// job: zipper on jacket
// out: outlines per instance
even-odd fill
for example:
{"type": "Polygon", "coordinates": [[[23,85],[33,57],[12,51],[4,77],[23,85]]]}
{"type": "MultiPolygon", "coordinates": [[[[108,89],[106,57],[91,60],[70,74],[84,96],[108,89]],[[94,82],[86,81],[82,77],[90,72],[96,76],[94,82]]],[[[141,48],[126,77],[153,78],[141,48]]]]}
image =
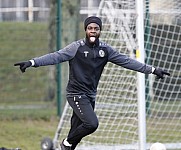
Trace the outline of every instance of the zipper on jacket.
{"type": "Polygon", "coordinates": [[[96,54],[95,47],[95,43],[93,46],[93,54],[94,60],[96,58],[96,54]]]}

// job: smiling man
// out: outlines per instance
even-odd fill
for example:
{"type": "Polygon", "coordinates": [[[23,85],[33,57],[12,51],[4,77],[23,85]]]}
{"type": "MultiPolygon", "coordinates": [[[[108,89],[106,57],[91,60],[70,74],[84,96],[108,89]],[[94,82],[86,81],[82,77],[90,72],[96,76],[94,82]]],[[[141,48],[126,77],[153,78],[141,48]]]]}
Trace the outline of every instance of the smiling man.
{"type": "Polygon", "coordinates": [[[125,68],[136,71],[146,74],[150,74],[152,73],[159,78],[163,79],[165,75],[171,75],[160,68],[155,68],[151,66],[141,63],[125,55],[120,53],[116,50],[107,44],[99,40],[102,28],[102,21],[97,16],[92,16],[87,18],[84,22],[84,27],[86,35],[85,39],[82,39],[74,42],[62,49],[53,53],[48,54],[38,57],[32,59],[28,61],[20,62],[13,65],[19,66],[21,71],[25,72],[26,68],[33,66],[35,67],[51,65],[57,64],[65,61],[69,61],[69,79],[66,91],[67,91],[67,100],[73,110],[73,113],[71,119],[71,127],[67,137],[65,138],[59,146],[60,146],[62,150],[74,150],[77,145],[81,140],[84,137],[94,132],[98,127],[98,119],[94,111],[97,89],[98,83],[105,65],[109,62],[111,62],[125,68]]]}

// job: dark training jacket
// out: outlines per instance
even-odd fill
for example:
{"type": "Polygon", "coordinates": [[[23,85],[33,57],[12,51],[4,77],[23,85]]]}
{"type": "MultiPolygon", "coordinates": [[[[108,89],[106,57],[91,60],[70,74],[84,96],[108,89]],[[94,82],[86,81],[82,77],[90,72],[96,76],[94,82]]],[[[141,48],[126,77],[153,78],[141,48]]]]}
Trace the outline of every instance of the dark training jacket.
{"type": "Polygon", "coordinates": [[[58,64],[62,62],[69,61],[69,79],[67,87],[67,92],[71,94],[72,93],[77,94],[96,95],[98,83],[105,65],[109,62],[116,64],[125,68],[143,73],[148,74],[152,73],[152,67],[148,65],[139,62],[125,55],[120,53],[116,50],[112,48],[112,47],[101,41],[97,40],[95,44],[93,45],[89,44],[86,39],[82,39],[74,42],[62,49],[58,51],[44,55],[40,57],[37,57],[33,59],[35,62],[35,67],[58,64]]]}

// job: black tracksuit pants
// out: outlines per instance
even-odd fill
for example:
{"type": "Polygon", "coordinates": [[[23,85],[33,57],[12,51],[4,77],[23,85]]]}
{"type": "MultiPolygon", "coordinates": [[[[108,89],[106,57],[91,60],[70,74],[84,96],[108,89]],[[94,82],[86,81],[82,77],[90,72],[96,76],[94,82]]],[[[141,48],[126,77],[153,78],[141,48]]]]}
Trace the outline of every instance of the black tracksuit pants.
{"type": "Polygon", "coordinates": [[[74,150],[77,145],[81,140],[84,137],[94,132],[98,127],[98,120],[96,115],[94,111],[95,103],[95,98],[90,97],[85,95],[67,95],[67,99],[69,103],[73,110],[73,113],[71,119],[71,128],[68,135],[67,140],[70,144],[72,144],[71,150],[74,150]]]}

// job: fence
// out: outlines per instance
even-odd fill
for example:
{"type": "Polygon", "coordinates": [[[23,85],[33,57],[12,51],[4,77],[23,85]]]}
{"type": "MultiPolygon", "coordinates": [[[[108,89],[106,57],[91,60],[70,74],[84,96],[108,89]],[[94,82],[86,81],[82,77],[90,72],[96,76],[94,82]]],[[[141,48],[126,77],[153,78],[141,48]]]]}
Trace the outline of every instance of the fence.
{"type": "Polygon", "coordinates": [[[27,21],[31,22],[36,21],[47,21],[48,18],[47,17],[49,13],[50,7],[50,0],[0,0],[0,21],[27,21]]]}
{"type": "MultiPolygon", "coordinates": [[[[31,22],[36,21],[47,21],[47,17],[49,13],[51,0],[0,0],[0,21],[27,21],[31,22]]],[[[100,2],[100,0],[80,0],[81,2],[80,14],[83,16],[91,15],[95,15],[97,13],[97,9],[100,2]]]]}

